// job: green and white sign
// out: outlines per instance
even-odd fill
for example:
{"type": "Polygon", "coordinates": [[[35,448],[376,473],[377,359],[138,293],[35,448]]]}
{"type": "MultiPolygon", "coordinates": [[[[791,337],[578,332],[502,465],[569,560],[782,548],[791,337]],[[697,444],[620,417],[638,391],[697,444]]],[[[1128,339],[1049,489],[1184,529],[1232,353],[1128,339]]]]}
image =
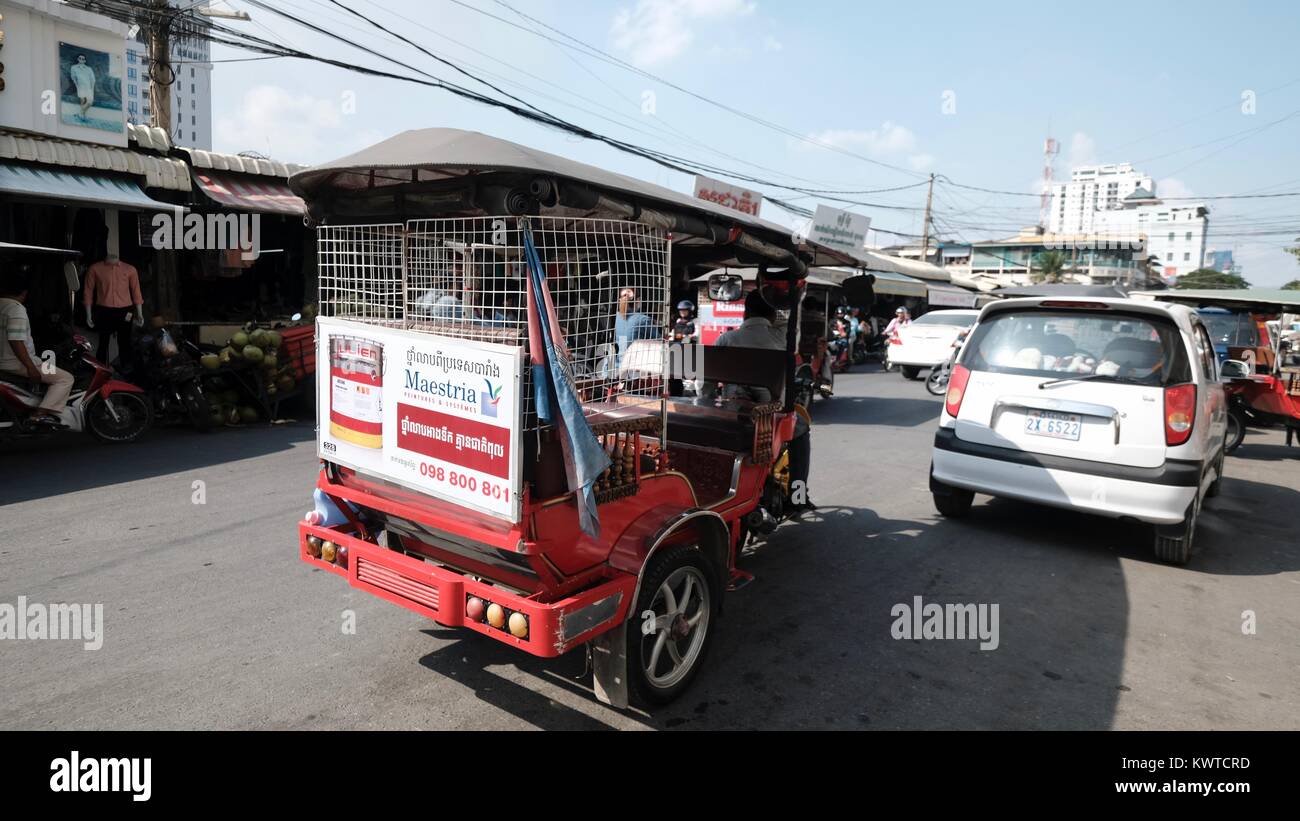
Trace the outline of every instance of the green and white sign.
{"type": "Polygon", "coordinates": [[[858,251],[865,247],[867,235],[870,225],[870,217],[822,205],[818,205],[809,229],[808,240],[824,246],[846,251],[858,251]]]}

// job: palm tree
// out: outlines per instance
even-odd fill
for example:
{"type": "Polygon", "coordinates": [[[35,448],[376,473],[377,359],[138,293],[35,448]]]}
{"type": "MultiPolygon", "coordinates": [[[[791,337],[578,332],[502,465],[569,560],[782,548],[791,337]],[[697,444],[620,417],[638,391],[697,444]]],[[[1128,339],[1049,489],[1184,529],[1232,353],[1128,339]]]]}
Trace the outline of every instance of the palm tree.
{"type": "Polygon", "coordinates": [[[1063,277],[1063,272],[1068,260],[1065,254],[1058,250],[1041,252],[1034,259],[1033,265],[1037,267],[1037,271],[1031,265],[1030,278],[1035,283],[1059,283],[1063,277]]]}

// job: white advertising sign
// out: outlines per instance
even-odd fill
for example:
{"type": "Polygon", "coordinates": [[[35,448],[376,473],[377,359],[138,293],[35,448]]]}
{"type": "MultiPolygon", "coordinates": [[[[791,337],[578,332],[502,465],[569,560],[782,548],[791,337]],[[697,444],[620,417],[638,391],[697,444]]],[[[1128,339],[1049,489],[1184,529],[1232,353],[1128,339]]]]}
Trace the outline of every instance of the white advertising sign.
{"type": "Polygon", "coordinates": [[[762,197],[760,193],[732,185],[728,183],[703,176],[696,175],[694,196],[755,217],[759,215],[762,197]]]}
{"type": "Polygon", "coordinates": [[[871,221],[869,217],[822,205],[818,205],[809,229],[808,239],[824,246],[846,251],[858,251],[865,247],[867,236],[871,221]]]}
{"type": "Polygon", "coordinates": [[[512,521],[519,520],[521,484],[520,432],[521,348],[449,338],[330,318],[317,319],[318,452],[320,457],[394,482],[441,499],[512,521]]]}

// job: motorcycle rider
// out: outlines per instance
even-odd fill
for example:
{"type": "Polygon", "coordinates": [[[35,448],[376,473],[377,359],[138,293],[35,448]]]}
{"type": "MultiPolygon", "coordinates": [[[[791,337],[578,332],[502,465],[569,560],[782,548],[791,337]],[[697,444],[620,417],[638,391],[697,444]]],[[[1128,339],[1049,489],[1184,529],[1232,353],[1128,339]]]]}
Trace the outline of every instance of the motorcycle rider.
{"type": "Polygon", "coordinates": [[[678,315],[670,330],[670,340],[677,342],[686,342],[693,341],[696,334],[696,329],[694,320],[695,306],[690,300],[681,300],[676,306],[678,315]]]}
{"type": "Polygon", "coordinates": [[[0,272],[0,337],[4,337],[0,349],[0,369],[8,373],[25,375],[34,382],[43,384],[47,387],[39,406],[31,411],[32,420],[57,424],[60,412],[65,406],[74,382],[74,375],[62,369],[45,367],[38,364],[25,303],[29,289],[30,272],[26,265],[0,272]]]}

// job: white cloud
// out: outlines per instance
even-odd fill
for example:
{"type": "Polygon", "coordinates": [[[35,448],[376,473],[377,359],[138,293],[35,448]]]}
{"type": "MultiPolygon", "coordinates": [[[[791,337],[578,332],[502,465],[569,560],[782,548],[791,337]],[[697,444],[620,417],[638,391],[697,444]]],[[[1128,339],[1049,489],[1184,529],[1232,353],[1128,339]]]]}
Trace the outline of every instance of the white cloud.
{"type": "Polygon", "coordinates": [[[703,22],[716,22],[750,14],[757,7],[752,0],[636,0],[635,6],[621,8],[615,15],[611,28],[611,35],[616,48],[626,53],[634,64],[644,67],[667,61],[682,53],[694,40],[694,27],[703,22]]]}
{"type": "Polygon", "coordinates": [[[1195,195],[1191,188],[1178,179],[1170,177],[1156,181],[1156,195],[1162,198],[1176,198],[1191,197],[1195,195]]]}
{"type": "MultiPolygon", "coordinates": [[[[876,129],[859,130],[847,129],[830,129],[808,135],[809,139],[817,143],[848,149],[881,159],[903,159],[915,170],[923,170],[934,165],[936,159],[933,155],[918,151],[917,136],[906,127],[887,121],[876,129]]],[[[797,148],[811,150],[816,146],[801,141],[795,144],[797,148]]]]}
{"type": "Polygon", "coordinates": [[[1067,163],[1069,168],[1097,164],[1096,141],[1084,132],[1077,132],[1072,135],[1067,155],[1067,163]]]}
{"type": "MultiPolygon", "coordinates": [[[[259,151],[278,160],[310,164],[335,158],[380,140],[384,135],[374,129],[361,127],[365,121],[360,113],[344,114],[344,99],[330,99],[297,94],[278,86],[261,84],[246,91],[234,116],[217,117],[214,131],[215,147],[223,152],[259,151]]],[[[364,101],[358,101],[358,113],[364,101]]]]}

